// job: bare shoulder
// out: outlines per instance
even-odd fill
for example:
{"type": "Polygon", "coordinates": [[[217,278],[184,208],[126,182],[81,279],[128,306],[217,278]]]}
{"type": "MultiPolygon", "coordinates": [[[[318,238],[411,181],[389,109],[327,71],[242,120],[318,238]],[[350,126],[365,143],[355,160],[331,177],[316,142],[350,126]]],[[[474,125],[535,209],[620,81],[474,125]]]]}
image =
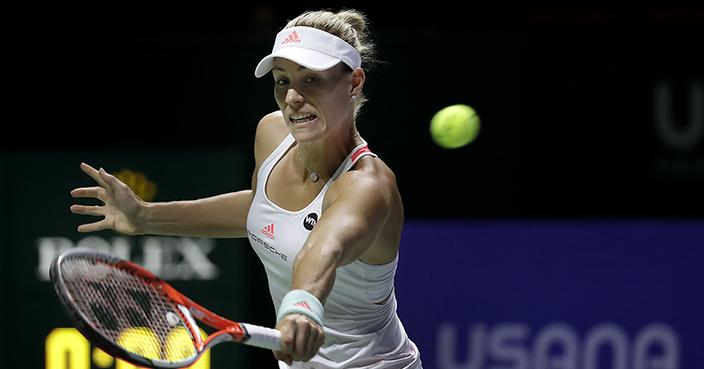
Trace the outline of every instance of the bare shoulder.
{"type": "Polygon", "coordinates": [[[352,215],[363,226],[357,229],[368,230],[367,237],[369,248],[360,258],[363,262],[374,265],[382,265],[392,261],[397,256],[404,219],[403,206],[397,185],[394,173],[381,159],[370,156],[366,156],[359,160],[353,169],[340,176],[331,186],[325,199],[324,206],[331,206],[338,201],[345,207],[345,213],[352,215]]]}
{"type": "Polygon", "coordinates": [[[356,178],[360,180],[365,179],[369,181],[369,184],[373,184],[378,190],[394,192],[397,191],[396,177],[392,170],[380,159],[377,157],[371,156],[367,156],[360,159],[358,163],[351,170],[346,173],[351,180],[356,178]]]}
{"type": "Polygon", "coordinates": [[[260,121],[257,127],[255,139],[255,158],[258,164],[259,164],[270,155],[289,133],[285,123],[283,115],[281,111],[275,111],[263,117],[260,121]]]}
{"type": "Polygon", "coordinates": [[[390,211],[395,207],[400,206],[400,197],[394,173],[381,159],[371,156],[367,156],[360,159],[358,163],[349,171],[340,176],[331,187],[329,191],[334,195],[329,197],[330,203],[342,197],[347,197],[359,199],[362,198],[367,199],[366,203],[372,205],[380,211],[390,211]]]}

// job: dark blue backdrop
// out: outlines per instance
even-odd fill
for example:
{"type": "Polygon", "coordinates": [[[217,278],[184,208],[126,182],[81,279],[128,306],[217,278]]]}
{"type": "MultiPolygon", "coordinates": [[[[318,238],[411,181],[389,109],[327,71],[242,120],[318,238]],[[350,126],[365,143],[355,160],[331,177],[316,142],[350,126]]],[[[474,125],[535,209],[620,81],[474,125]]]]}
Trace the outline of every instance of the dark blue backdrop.
{"type": "Polygon", "coordinates": [[[703,361],[704,299],[704,220],[610,220],[432,221],[410,220],[404,230],[397,283],[400,316],[412,338],[420,348],[425,368],[675,368],[695,368],[703,361]]]}

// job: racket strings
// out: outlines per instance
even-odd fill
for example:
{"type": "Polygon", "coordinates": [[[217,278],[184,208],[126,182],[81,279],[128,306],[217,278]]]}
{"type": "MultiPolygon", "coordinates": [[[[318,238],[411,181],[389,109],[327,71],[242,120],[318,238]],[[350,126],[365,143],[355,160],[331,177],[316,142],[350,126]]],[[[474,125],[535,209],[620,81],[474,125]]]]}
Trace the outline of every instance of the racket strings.
{"type": "Polygon", "coordinates": [[[145,279],[103,262],[79,258],[64,260],[61,267],[66,287],[76,304],[88,319],[96,330],[126,350],[149,359],[158,359],[176,363],[197,354],[191,335],[186,327],[180,314],[165,295],[145,279]]]}

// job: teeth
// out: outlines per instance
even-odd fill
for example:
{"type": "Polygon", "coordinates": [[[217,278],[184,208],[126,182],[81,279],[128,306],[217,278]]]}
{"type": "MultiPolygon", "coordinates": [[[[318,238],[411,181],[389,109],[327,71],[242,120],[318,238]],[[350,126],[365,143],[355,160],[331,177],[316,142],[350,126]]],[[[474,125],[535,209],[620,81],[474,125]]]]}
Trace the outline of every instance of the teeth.
{"type": "Polygon", "coordinates": [[[315,119],[317,116],[313,114],[306,115],[302,114],[295,114],[297,115],[292,115],[290,118],[291,121],[295,123],[303,122],[315,119]]]}

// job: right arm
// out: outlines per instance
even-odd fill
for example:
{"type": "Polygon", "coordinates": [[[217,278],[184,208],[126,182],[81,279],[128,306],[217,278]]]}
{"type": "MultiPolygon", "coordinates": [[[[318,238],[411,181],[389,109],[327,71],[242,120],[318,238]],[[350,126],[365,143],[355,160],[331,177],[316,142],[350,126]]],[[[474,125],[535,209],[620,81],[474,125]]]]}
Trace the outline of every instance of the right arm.
{"type": "Polygon", "coordinates": [[[156,203],[148,203],[141,200],[129,187],[114,176],[101,169],[97,170],[82,162],[81,169],[98,183],[98,187],[80,188],[71,191],[73,198],[97,198],[105,204],[98,206],[72,205],[71,209],[73,213],[105,217],[99,221],[78,226],[78,232],[91,232],[106,229],[112,229],[129,235],[146,234],[218,238],[246,237],[246,221],[253,194],[250,189],[197,200],[156,203]]]}
{"type": "MultiPolygon", "coordinates": [[[[91,232],[106,229],[112,229],[128,235],[148,234],[216,238],[247,237],[246,225],[247,217],[254,195],[255,190],[244,190],[196,200],[155,203],[148,203],[141,200],[129,187],[114,176],[101,169],[97,170],[83,162],[81,169],[97,182],[99,186],[75,189],[70,194],[75,198],[96,198],[104,203],[99,206],[74,205],[70,208],[73,213],[105,217],[99,221],[78,226],[78,232],[91,232]]],[[[256,166],[252,181],[252,189],[257,189],[257,173],[261,164],[273,151],[288,133],[281,112],[275,112],[264,117],[258,125],[255,140],[255,156],[256,166]]]]}

